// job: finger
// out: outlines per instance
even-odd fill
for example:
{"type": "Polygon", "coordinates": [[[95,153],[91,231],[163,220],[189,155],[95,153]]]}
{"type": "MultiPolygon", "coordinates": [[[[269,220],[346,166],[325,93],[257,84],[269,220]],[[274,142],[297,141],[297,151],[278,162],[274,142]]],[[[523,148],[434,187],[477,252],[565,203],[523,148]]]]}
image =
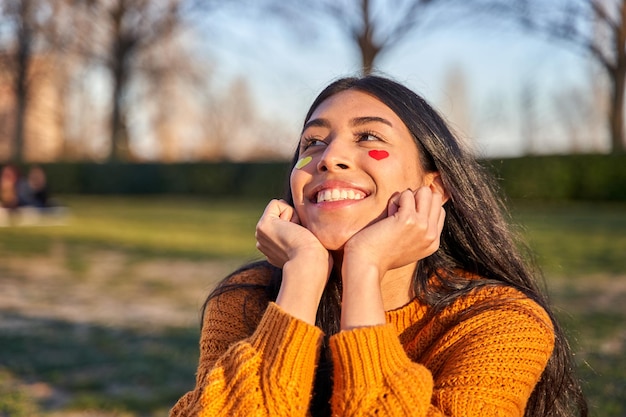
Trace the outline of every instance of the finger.
{"type": "Polygon", "coordinates": [[[444,200],[444,196],[435,186],[431,184],[429,189],[432,191],[431,212],[430,219],[433,225],[436,226],[438,231],[441,232],[443,224],[442,224],[445,217],[445,211],[443,208],[444,200]]]}
{"type": "Polygon", "coordinates": [[[276,199],[272,202],[274,206],[274,212],[279,218],[283,220],[290,221],[293,213],[293,207],[288,204],[285,200],[280,199],[280,200],[276,199]]]}
{"type": "Polygon", "coordinates": [[[432,253],[434,253],[439,247],[445,220],[446,211],[443,207],[443,195],[438,192],[432,194],[433,195],[431,207],[431,212],[429,218],[428,230],[427,234],[432,242],[432,253]]]}
{"type": "Polygon", "coordinates": [[[277,200],[278,209],[280,210],[279,217],[280,219],[294,223],[300,225],[300,220],[294,207],[290,205],[286,201],[281,199],[282,200],[277,200]]]}
{"type": "Polygon", "coordinates": [[[292,214],[290,220],[291,222],[296,224],[301,225],[301,222],[299,217],[295,209],[292,209],[292,214]]]}
{"type": "Polygon", "coordinates": [[[295,213],[294,209],[291,206],[287,205],[280,207],[280,209],[279,218],[286,221],[291,221],[292,218],[295,213]]]}
{"type": "Polygon", "coordinates": [[[415,191],[414,196],[415,204],[417,213],[424,219],[429,219],[432,209],[433,194],[432,190],[428,187],[423,186],[419,188],[415,191]]]}
{"type": "Polygon", "coordinates": [[[283,220],[290,221],[292,217],[294,210],[287,202],[283,200],[273,199],[267,205],[261,218],[279,218],[283,220]]]}
{"type": "Polygon", "coordinates": [[[445,202],[444,197],[445,197],[441,190],[437,188],[433,183],[429,187],[433,194],[433,195],[437,200],[437,204],[442,206],[445,202]]]}
{"type": "Polygon", "coordinates": [[[391,197],[388,203],[387,210],[387,217],[391,217],[392,216],[398,211],[400,204],[400,194],[402,193],[396,192],[391,197]]]}
{"type": "Polygon", "coordinates": [[[276,199],[274,199],[269,202],[264,211],[261,217],[261,218],[270,217],[279,217],[280,215],[281,210],[280,205],[280,201],[276,199]]]}
{"type": "Polygon", "coordinates": [[[439,214],[437,225],[440,235],[441,233],[444,225],[446,214],[446,212],[444,208],[442,206],[439,214]]]}
{"type": "Polygon", "coordinates": [[[284,206],[288,206],[287,204],[283,204],[283,208],[281,209],[281,204],[279,200],[274,199],[269,202],[264,211],[262,215],[257,223],[255,231],[255,237],[258,241],[264,236],[265,236],[271,222],[276,219],[280,219],[281,214],[281,210],[285,211],[284,210],[284,206]]]}
{"type": "Polygon", "coordinates": [[[431,188],[432,192],[431,209],[431,213],[433,213],[435,220],[438,218],[438,214],[440,209],[443,205],[444,204],[443,199],[443,195],[439,192],[438,191],[431,188]]]}
{"type": "Polygon", "coordinates": [[[402,215],[405,214],[413,214],[417,210],[416,199],[413,192],[409,189],[400,193],[398,201],[398,214],[402,215]]]}

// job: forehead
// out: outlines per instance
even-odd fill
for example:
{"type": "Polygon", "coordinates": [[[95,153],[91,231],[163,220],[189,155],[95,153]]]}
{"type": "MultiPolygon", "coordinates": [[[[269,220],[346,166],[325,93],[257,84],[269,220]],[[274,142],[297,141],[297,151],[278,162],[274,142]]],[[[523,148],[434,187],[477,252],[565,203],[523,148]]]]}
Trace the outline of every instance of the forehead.
{"type": "Polygon", "coordinates": [[[371,116],[381,116],[393,122],[394,125],[405,125],[400,119],[390,108],[377,98],[367,93],[356,90],[347,90],[331,96],[322,102],[313,112],[309,120],[321,118],[327,119],[334,118],[347,118],[371,116]]]}

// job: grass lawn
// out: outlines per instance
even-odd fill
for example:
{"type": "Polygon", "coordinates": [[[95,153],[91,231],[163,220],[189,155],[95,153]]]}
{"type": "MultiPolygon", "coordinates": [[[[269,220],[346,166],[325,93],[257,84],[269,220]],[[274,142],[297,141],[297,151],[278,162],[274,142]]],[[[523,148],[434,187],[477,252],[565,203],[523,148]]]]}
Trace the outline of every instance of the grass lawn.
{"type": "MultiPolygon", "coordinates": [[[[266,203],[261,201],[220,201],[149,197],[113,198],[68,196],[62,199],[72,210],[64,226],[12,227],[0,228],[0,416],[164,416],[178,397],[193,386],[197,355],[199,309],[211,286],[239,263],[260,257],[254,246],[254,227],[266,203]]],[[[560,204],[517,202],[512,212],[542,264],[553,302],[574,346],[580,374],[584,377],[594,416],[626,416],[626,360],[624,356],[626,307],[626,204],[602,204],[580,203],[560,204]]]]}
{"type": "Polygon", "coordinates": [[[51,243],[62,242],[70,247],[100,248],[105,247],[126,251],[135,256],[156,257],[154,256],[197,258],[244,258],[255,254],[253,230],[266,202],[250,201],[216,201],[192,199],[162,198],[68,197],[61,200],[71,207],[66,225],[45,227],[17,227],[1,230],[0,247],[13,253],[21,253],[25,255],[49,250],[51,243]]]}

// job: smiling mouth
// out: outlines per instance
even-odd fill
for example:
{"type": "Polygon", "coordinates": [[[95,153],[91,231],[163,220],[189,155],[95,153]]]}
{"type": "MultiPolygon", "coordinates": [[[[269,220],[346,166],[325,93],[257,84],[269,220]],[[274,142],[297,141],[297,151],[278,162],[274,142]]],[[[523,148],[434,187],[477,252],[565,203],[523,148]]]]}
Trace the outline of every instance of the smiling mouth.
{"type": "Polygon", "coordinates": [[[352,189],[326,189],[321,191],[317,194],[316,201],[317,203],[326,202],[340,201],[345,200],[360,200],[366,197],[362,192],[352,189]]]}

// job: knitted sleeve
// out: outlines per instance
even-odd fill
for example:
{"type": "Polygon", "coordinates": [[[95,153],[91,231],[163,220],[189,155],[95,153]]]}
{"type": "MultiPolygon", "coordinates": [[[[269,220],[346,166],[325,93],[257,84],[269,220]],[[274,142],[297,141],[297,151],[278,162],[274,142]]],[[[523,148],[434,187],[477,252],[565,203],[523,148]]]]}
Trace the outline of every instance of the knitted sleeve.
{"type": "Polygon", "coordinates": [[[526,403],[550,357],[554,343],[553,330],[549,318],[539,306],[527,300],[520,300],[495,308],[483,310],[479,313],[447,327],[450,317],[435,318],[435,322],[429,332],[438,333],[437,327],[445,329],[432,345],[427,348],[418,363],[411,360],[405,352],[392,325],[377,326],[342,332],[331,338],[331,348],[335,365],[334,376],[335,385],[332,399],[333,415],[350,416],[490,416],[523,416],[526,403]]]}
{"type": "Polygon", "coordinates": [[[330,344],[334,367],[334,383],[331,401],[333,416],[425,416],[433,390],[433,379],[429,370],[422,365],[411,361],[404,351],[392,325],[386,325],[360,328],[348,331],[343,331],[331,337],[330,344]]]}
{"type": "MultiPolygon", "coordinates": [[[[251,416],[305,416],[308,410],[316,363],[322,336],[321,329],[291,317],[273,303],[266,304],[265,312],[260,311],[258,324],[250,333],[246,317],[251,313],[244,314],[245,300],[241,293],[246,291],[234,290],[213,299],[207,306],[200,343],[200,356],[195,389],[181,398],[169,413],[171,417],[246,415],[251,416]]],[[[256,302],[246,308],[254,310],[256,302]]]]}

